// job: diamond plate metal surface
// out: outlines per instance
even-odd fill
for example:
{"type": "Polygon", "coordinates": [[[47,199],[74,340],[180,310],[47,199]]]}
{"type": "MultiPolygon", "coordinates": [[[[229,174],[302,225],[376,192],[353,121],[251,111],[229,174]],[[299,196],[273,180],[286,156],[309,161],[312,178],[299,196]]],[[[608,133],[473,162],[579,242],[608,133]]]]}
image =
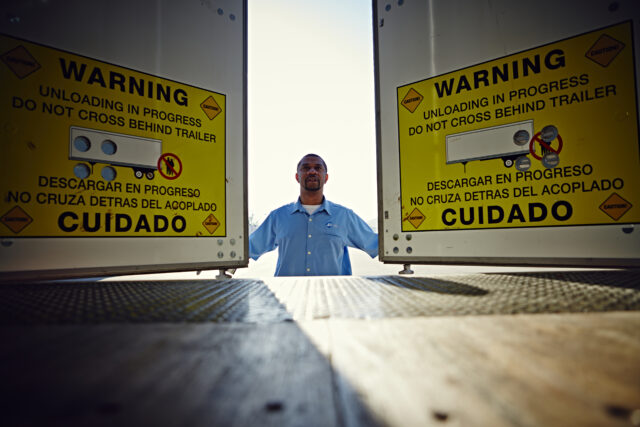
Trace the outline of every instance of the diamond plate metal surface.
{"type": "Polygon", "coordinates": [[[261,281],[232,279],[221,281],[185,281],[93,282],[10,284],[0,286],[0,294],[3,298],[3,309],[0,315],[0,324],[80,323],[131,322],[270,322],[286,320],[291,317],[261,281]]]}
{"type": "Polygon", "coordinates": [[[427,277],[388,276],[372,277],[329,278],[310,281],[301,278],[293,279],[274,279],[267,282],[280,302],[291,312],[294,319],[343,318],[370,318],[475,315],[530,313],[595,312],[628,310],[640,310],[640,271],[601,271],[595,272],[484,274],[427,277]]]}
{"type": "Polygon", "coordinates": [[[628,310],[640,310],[640,270],[618,271],[478,274],[462,275],[410,277],[405,276],[268,278],[264,280],[234,279],[220,281],[204,280],[169,281],[76,282],[3,284],[0,289],[3,301],[0,316],[0,324],[141,322],[234,322],[261,323],[332,318],[378,318],[536,313],[598,312],[628,310]]]}

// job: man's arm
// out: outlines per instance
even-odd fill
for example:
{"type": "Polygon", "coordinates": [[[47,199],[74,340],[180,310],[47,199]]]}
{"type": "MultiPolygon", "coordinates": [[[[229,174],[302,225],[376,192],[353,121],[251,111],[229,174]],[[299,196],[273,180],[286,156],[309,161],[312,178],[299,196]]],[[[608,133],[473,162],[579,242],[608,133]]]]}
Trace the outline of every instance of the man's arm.
{"type": "Polygon", "coordinates": [[[348,238],[350,247],[354,247],[362,250],[369,254],[374,259],[378,254],[378,236],[365,221],[352,211],[350,211],[349,218],[349,229],[348,238]]]}
{"type": "Polygon", "coordinates": [[[274,250],[276,247],[275,222],[273,213],[271,213],[265,220],[249,237],[249,255],[251,259],[257,260],[264,253],[274,250]]]}

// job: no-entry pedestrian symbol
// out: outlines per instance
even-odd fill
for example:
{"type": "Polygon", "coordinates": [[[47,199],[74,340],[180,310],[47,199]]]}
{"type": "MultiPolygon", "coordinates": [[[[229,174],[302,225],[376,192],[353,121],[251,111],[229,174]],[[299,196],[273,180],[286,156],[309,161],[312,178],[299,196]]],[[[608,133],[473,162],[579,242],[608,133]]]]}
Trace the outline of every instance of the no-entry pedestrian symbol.
{"type": "Polygon", "coordinates": [[[179,177],[182,171],[182,164],[179,158],[175,154],[171,153],[166,153],[159,157],[158,164],[158,170],[161,175],[165,178],[169,180],[173,180],[179,177]]]}

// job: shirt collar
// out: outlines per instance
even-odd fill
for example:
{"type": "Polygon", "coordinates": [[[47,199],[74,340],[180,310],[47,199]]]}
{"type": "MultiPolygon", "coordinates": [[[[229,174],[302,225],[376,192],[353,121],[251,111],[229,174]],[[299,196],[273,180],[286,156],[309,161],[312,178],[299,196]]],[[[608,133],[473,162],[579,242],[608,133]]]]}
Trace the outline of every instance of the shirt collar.
{"type": "MultiPolygon", "coordinates": [[[[316,211],[315,213],[319,212],[323,210],[328,214],[331,215],[331,202],[329,202],[323,195],[323,200],[320,206],[316,211]]],[[[305,213],[307,213],[306,209],[303,206],[299,197],[298,200],[294,203],[290,212],[290,214],[292,214],[298,211],[305,213]]]]}

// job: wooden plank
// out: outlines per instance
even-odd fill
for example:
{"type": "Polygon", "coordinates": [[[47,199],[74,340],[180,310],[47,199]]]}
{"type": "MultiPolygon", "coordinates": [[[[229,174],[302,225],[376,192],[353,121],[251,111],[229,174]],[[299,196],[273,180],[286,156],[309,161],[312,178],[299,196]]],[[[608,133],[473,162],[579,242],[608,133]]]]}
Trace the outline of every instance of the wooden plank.
{"type": "Polygon", "coordinates": [[[297,425],[324,426],[344,425],[342,404],[366,416],[368,410],[355,400],[357,395],[346,391],[337,409],[334,389],[337,379],[328,362],[293,321],[274,324],[120,324],[49,326],[0,328],[1,360],[0,366],[2,405],[0,409],[0,425],[73,425],[236,426],[258,425],[277,426],[297,425]]]}
{"type": "Polygon", "coordinates": [[[640,312],[615,312],[609,313],[452,317],[371,320],[367,321],[332,319],[300,323],[302,327],[339,373],[356,391],[375,416],[385,424],[399,426],[448,425],[533,426],[595,426],[612,425],[629,426],[631,418],[640,416],[640,312]]]}

